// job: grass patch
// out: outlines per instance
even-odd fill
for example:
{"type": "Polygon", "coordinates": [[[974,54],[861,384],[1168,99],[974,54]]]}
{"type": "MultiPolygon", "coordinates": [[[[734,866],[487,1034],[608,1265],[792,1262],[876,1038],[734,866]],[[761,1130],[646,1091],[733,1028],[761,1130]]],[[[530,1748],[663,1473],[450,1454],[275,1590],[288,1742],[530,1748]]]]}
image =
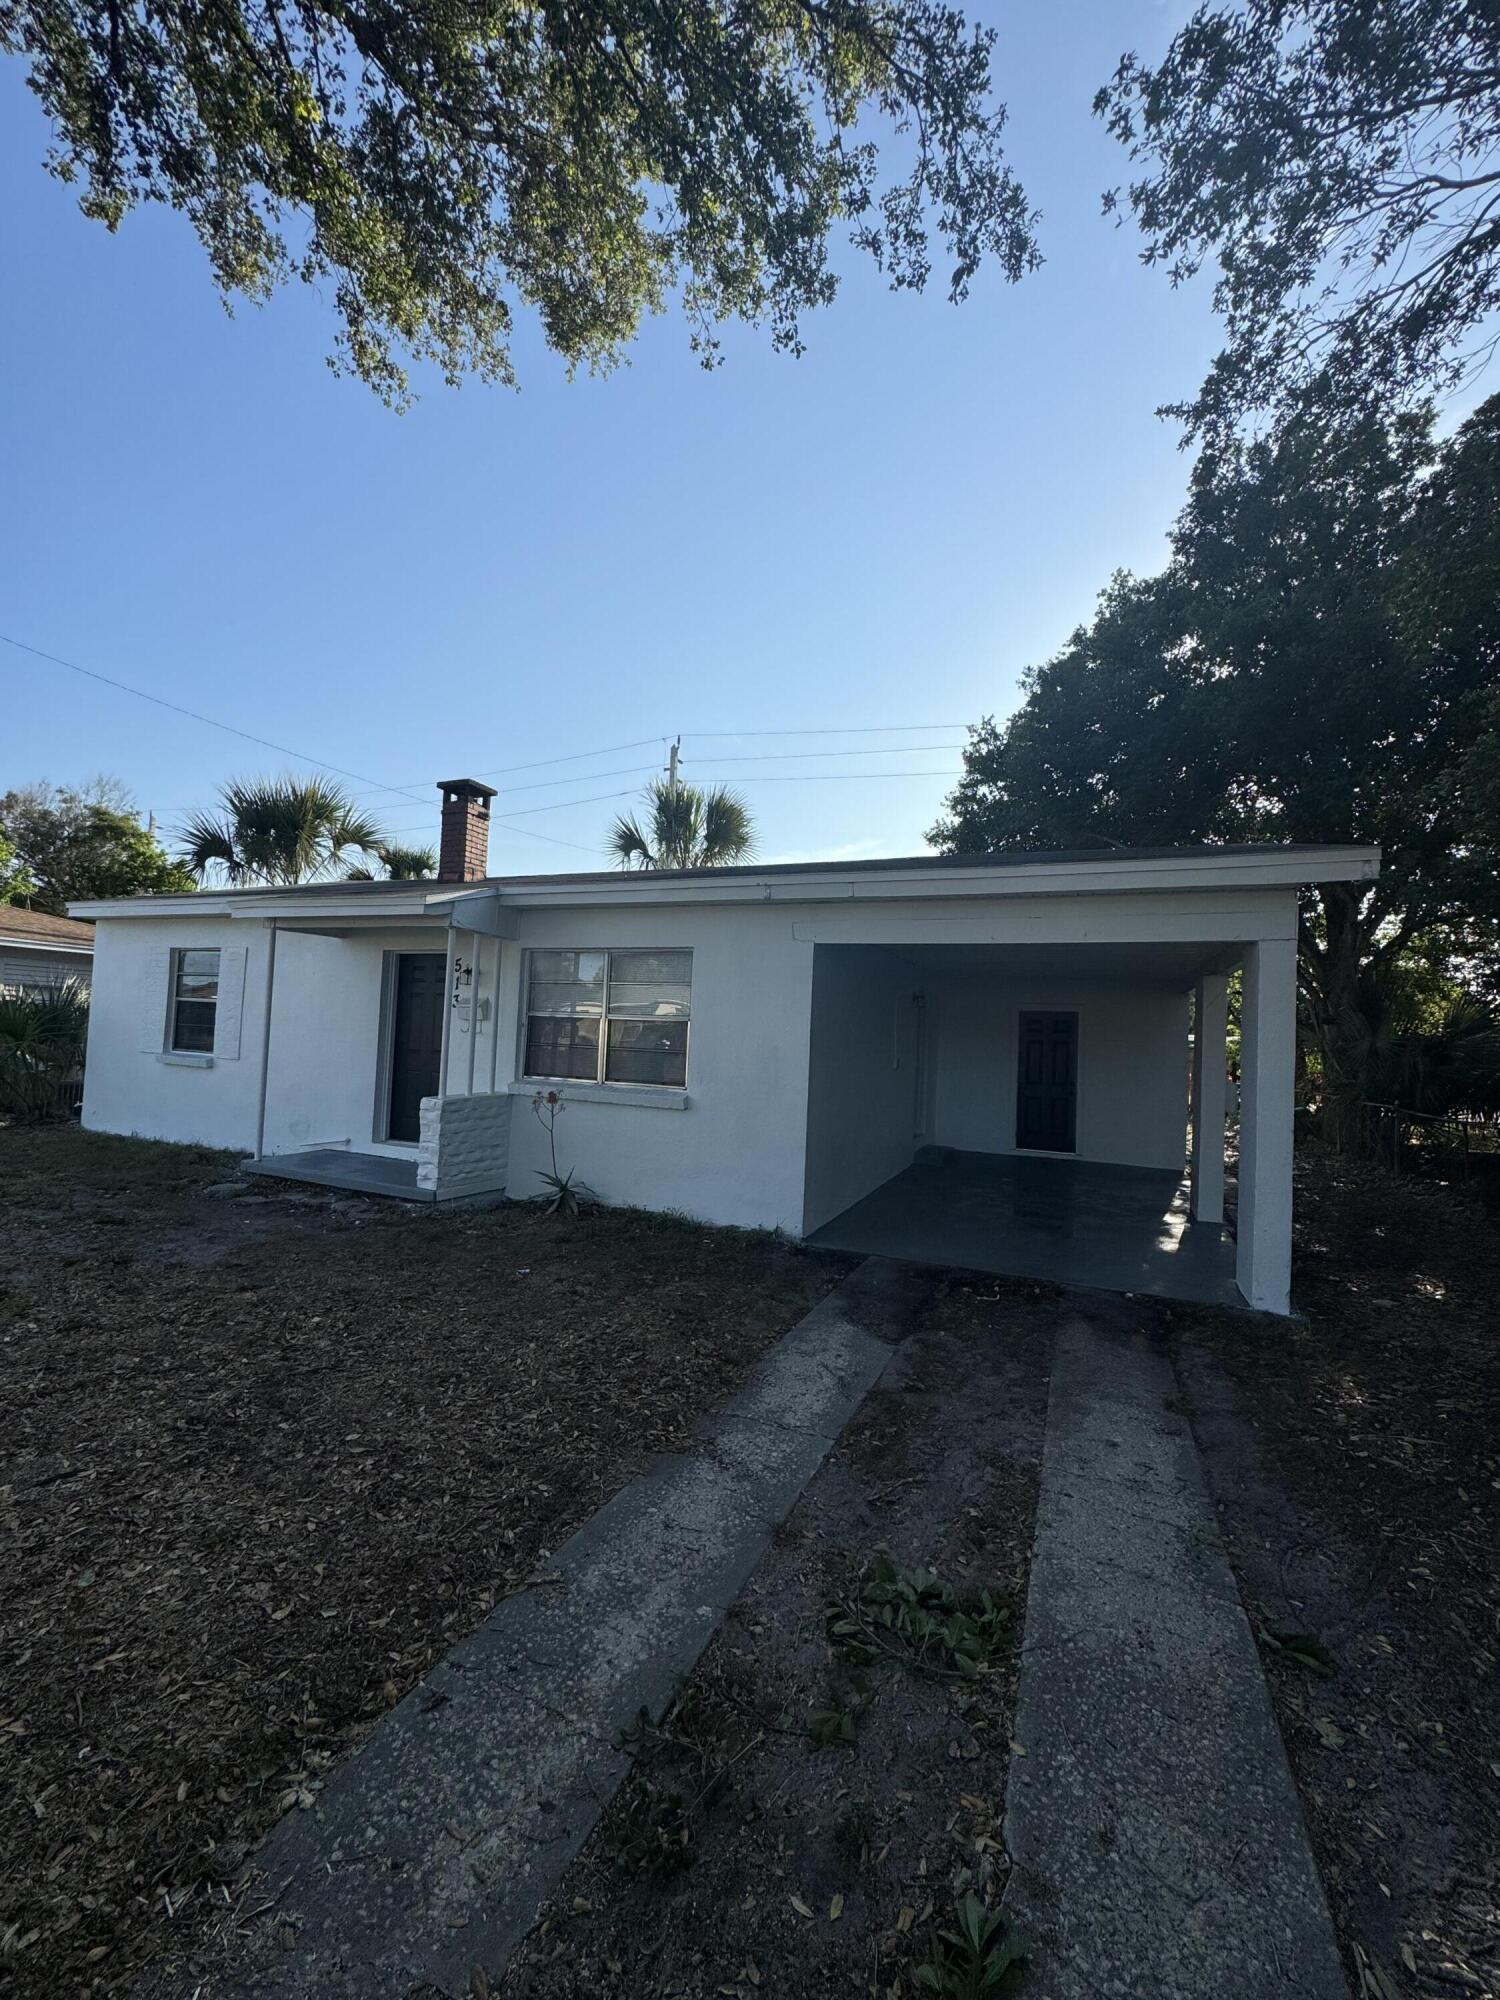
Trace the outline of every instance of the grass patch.
{"type": "Polygon", "coordinates": [[[35,1126],[0,1121],[0,1204],[11,1206],[54,1205],[78,1191],[126,1197],[142,1206],[158,1195],[182,1193],[235,1176],[245,1155],[196,1145],[177,1144],[89,1131],[67,1124],[35,1126]]]}

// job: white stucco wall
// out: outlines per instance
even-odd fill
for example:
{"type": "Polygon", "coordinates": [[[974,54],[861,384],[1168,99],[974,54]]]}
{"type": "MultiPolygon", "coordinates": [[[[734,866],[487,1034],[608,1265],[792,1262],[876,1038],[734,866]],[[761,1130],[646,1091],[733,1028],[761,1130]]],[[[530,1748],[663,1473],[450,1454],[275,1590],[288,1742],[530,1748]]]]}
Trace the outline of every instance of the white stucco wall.
{"type": "Polygon", "coordinates": [[[930,986],[934,1059],[934,1144],[997,1154],[1015,1152],[1019,1016],[1033,1009],[1075,1012],[1079,1016],[1076,1157],[1101,1162],[1181,1169],[1185,1160],[1187,1126],[1189,995],[1129,985],[1007,980],[1003,977],[937,981],[930,986]]]}
{"type": "MultiPolygon", "coordinates": [[[[457,948],[479,958],[470,1024],[450,1016],[448,1097],[465,1094],[472,1047],[475,1088],[512,1094],[507,1191],[515,1198],[536,1192],[548,1142],[527,1101],[537,1085],[522,1078],[522,968],[528,947],[687,947],[695,954],[686,1092],[566,1088],[568,1109],[558,1124],[560,1161],[611,1202],[679,1210],[705,1221],[801,1230],[814,1227],[906,1164],[919,1137],[968,1150],[1008,1152],[1014,1144],[1017,1015],[1028,1006],[1074,1008],[1080,1015],[1079,1155],[1088,1159],[1180,1168],[1186,1130],[1187,1000],[1185,989],[1007,977],[1003,953],[1140,942],[1168,945],[1294,934],[1293,891],[866,900],[858,895],[814,904],[779,895],[727,906],[678,901],[665,908],[610,899],[618,877],[563,908],[520,901],[504,914],[517,936],[479,946],[461,932],[457,948]],[[927,1116],[917,1112],[915,1059],[891,1024],[917,990],[929,996],[927,1116]],[[926,945],[998,948],[982,972],[960,977],[922,956],[926,945]]],[[[251,1150],[254,1140],[267,928],[259,920],[151,916],[101,920],[96,935],[95,993],[84,1117],[91,1127],[251,1150]],[[165,1064],[142,1041],[143,1014],[166,999],[152,988],[164,949],[198,944],[240,947],[247,955],[238,1054],[207,1069],[165,1064]]],[[[383,954],[394,949],[443,949],[447,930],[439,920],[336,937],[279,933],[266,1150],[374,1142],[379,1075],[383,954]]]]}
{"type": "Polygon", "coordinates": [[[254,1143],[266,933],[262,927],[224,919],[144,919],[98,922],[95,935],[94,964],[82,1120],[93,1129],[250,1151],[254,1143]],[[238,1056],[216,1060],[211,1068],[159,1060],[168,999],[160,958],[165,950],[201,947],[248,949],[238,1056]],[[156,1048],[146,1046],[153,1015],[158,1025],[156,1048]]]}
{"type": "MultiPolygon", "coordinates": [[[[97,927],[83,1121],[89,1128],[251,1151],[255,1143],[268,929],[260,923],[211,917],[101,921],[97,927]],[[168,1002],[162,953],[198,946],[246,953],[237,1053],[216,1052],[211,1066],[163,1059],[162,1032],[168,1002]]],[[[285,931],[278,933],[265,1142],[268,1154],[323,1144],[368,1145],[374,1141],[384,953],[393,949],[443,949],[445,930],[433,924],[336,938],[285,931]]]]}
{"type": "Polygon", "coordinates": [[[807,1118],[804,1230],[813,1231],[912,1162],[920,1119],[917,1104],[918,1013],[912,998],[923,982],[910,964],[879,948],[820,946],[815,951],[807,1118]]]}
{"type": "MultiPolygon", "coordinates": [[[[521,913],[519,940],[503,950],[500,1019],[512,1025],[509,1071],[526,1101],[539,1085],[520,1081],[522,955],[527,947],[689,947],[693,961],[686,1101],[677,1092],[635,1092],[638,1103],[562,1085],[568,1105],[557,1126],[559,1167],[573,1170],[606,1201],[682,1212],[703,1221],[801,1230],[812,948],[797,938],[791,913],[781,906],[756,905],[731,909],[697,906],[665,910],[589,908],[521,913]]],[[[547,1136],[524,1100],[516,1104],[510,1135],[509,1195],[520,1199],[539,1190],[536,1173],[549,1163],[547,1136]]]]}

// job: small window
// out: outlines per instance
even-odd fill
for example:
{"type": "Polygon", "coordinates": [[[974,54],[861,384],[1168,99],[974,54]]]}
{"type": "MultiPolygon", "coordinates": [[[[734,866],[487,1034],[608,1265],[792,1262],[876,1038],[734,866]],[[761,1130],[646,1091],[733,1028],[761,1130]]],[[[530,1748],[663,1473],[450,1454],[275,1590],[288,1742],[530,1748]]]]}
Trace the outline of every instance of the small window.
{"type": "Polygon", "coordinates": [[[218,994],[220,954],[219,949],[183,949],[173,954],[173,982],[168,1046],[172,1052],[212,1054],[214,1047],[218,994]]]}
{"type": "Polygon", "coordinates": [[[529,963],[525,1072],[528,1077],[681,1087],[685,1084],[690,1007],[692,954],[689,950],[541,951],[532,952],[529,963]]]}

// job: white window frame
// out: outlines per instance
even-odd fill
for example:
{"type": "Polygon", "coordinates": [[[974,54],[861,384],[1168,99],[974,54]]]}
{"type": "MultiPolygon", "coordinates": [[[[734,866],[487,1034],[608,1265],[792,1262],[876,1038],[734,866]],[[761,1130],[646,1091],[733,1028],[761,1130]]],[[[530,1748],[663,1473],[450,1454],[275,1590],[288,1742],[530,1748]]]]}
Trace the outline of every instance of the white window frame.
{"type": "Polygon", "coordinates": [[[219,1010],[223,975],[223,952],[220,946],[197,945],[173,948],[169,963],[169,985],[164,1054],[202,1059],[212,1056],[218,1039],[219,1010]],[[213,1005],[213,1037],[207,1050],[180,1048],[176,1042],[178,1009],[182,996],[178,990],[183,958],[190,952],[198,953],[212,951],[216,959],[215,992],[212,1001],[195,1003],[213,1005]]]}
{"type": "MultiPolygon", "coordinates": [[[[523,958],[520,999],[520,1045],[516,1070],[523,1083],[554,1083],[592,1091],[653,1092],[685,1092],[690,1070],[694,1008],[692,997],[693,949],[680,944],[630,944],[610,946],[576,944],[540,945],[526,951],[523,958]],[[686,1029],[681,1083],[641,1082],[607,1078],[609,1010],[612,959],[616,953],[653,952],[685,952],[689,959],[689,1010],[686,1018],[676,1017],[686,1029]],[[530,1071],[527,1066],[532,1010],[530,1004],[533,960],[537,951],[598,952],[605,958],[605,968],[601,1009],[598,1059],[593,1077],[565,1077],[530,1071]]],[[[534,1018],[569,1019],[580,1017],[536,1014],[534,1018]]],[[[633,1020],[638,1017],[623,1016],[619,1018],[633,1020]]]]}

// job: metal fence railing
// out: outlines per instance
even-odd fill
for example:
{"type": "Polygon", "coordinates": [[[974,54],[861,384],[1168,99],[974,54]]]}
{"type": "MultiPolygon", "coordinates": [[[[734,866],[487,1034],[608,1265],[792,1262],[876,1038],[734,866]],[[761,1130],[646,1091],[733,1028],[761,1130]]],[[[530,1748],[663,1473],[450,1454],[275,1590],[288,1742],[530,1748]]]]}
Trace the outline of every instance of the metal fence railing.
{"type": "Polygon", "coordinates": [[[1399,1105],[1370,1102],[1361,1105],[1363,1150],[1399,1175],[1403,1166],[1436,1155],[1460,1165],[1465,1174],[1476,1161],[1500,1160],[1500,1116],[1477,1113],[1432,1114],[1413,1111],[1399,1105]]]}
{"type": "Polygon", "coordinates": [[[60,1082],[55,1089],[52,1107],[53,1116],[78,1118],[81,1114],[84,1091],[84,1076],[80,1075],[60,1082]]]}

